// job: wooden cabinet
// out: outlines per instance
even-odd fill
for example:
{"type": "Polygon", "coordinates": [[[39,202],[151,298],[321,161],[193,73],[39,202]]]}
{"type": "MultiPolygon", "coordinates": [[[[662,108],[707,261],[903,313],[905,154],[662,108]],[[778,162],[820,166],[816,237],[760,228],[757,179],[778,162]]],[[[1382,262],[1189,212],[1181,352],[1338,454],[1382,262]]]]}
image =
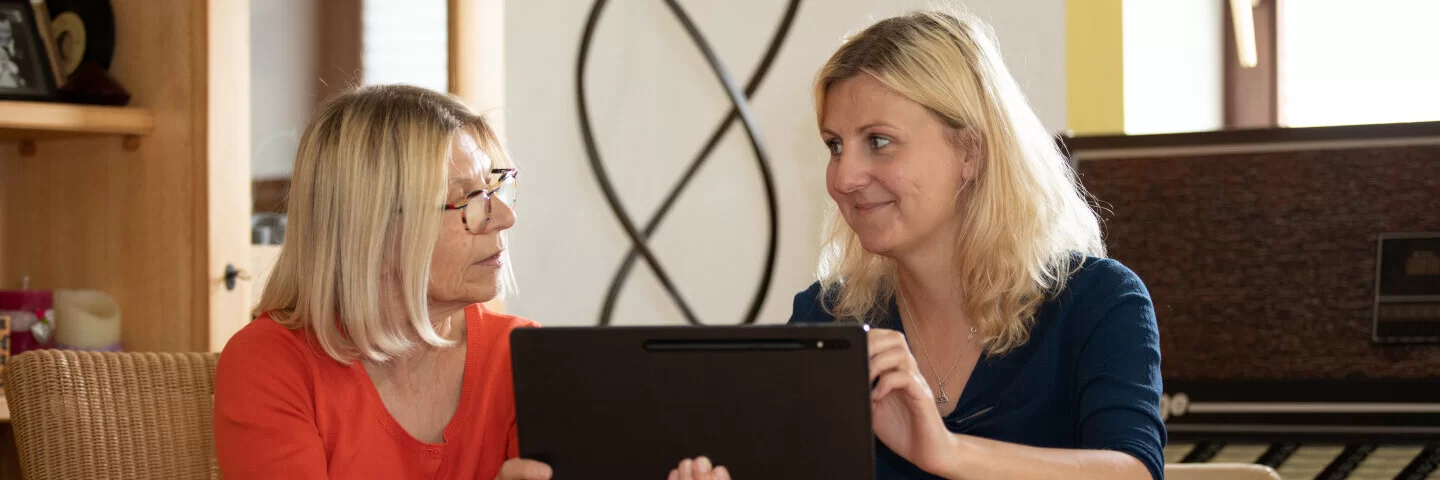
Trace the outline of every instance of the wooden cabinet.
{"type": "Polygon", "coordinates": [[[123,108],[0,101],[0,286],[14,289],[25,275],[36,289],[87,288],[110,292],[122,306],[122,347],[134,351],[216,351],[248,318],[250,284],[242,280],[230,291],[223,283],[227,263],[243,270],[249,269],[250,160],[249,151],[249,13],[247,0],[113,0],[117,38],[111,74],[132,93],[132,104],[123,108]]]}

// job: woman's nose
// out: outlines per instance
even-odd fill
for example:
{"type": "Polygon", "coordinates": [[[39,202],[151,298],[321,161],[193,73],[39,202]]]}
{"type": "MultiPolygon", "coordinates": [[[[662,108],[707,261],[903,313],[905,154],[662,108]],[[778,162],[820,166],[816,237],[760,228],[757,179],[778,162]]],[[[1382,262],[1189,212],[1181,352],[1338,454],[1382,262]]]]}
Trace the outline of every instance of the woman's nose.
{"type": "Polygon", "coordinates": [[[843,154],[832,163],[831,188],[841,193],[849,193],[857,191],[869,185],[873,178],[868,163],[855,155],[843,154]]]}
{"type": "Polygon", "coordinates": [[[506,230],[512,227],[516,220],[516,213],[513,207],[497,199],[492,198],[488,200],[490,203],[490,215],[481,233],[486,234],[498,232],[506,230]]]}

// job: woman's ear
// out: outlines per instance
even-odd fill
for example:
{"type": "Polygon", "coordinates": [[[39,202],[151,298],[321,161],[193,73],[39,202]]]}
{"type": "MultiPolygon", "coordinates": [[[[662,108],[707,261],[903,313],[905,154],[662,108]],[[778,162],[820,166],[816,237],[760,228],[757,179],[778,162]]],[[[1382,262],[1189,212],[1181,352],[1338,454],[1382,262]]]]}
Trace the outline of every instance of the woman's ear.
{"type": "Polygon", "coordinates": [[[974,181],[978,175],[981,163],[986,157],[985,146],[978,133],[973,130],[963,127],[952,130],[952,139],[957,151],[958,159],[961,163],[961,179],[965,184],[974,181]]]}

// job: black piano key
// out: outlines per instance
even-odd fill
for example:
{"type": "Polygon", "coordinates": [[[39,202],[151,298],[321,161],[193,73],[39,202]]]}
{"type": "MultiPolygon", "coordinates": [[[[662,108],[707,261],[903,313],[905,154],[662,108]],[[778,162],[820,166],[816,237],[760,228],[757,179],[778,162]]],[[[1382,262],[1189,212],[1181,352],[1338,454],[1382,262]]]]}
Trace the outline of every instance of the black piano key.
{"type": "Polygon", "coordinates": [[[1376,449],[1375,445],[1353,444],[1347,446],[1320,474],[1316,476],[1314,480],[1342,480],[1348,477],[1370,453],[1376,449]]]}
{"type": "Polygon", "coordinates": [[[1277,443],[1271,445],[1269,449],[1254,463],[1265,465],[1277,469],[1301,446],[1297,443],[1277,443]]]}
{"type": "Polygon", "coordinates": [[[1430,444],[1409,464],[1394,478],[1397,480],[1424,480],[1433,473],[1440,467],[1440,444],[1430,444]]]}
{"type": "Polygon", "coordinates": [[[1210,461],[1220,450],[1224,448],[1225,444],[1221,442],[1198,442],[1193,450],[1182,459],[1180,463],[1205,463],[1210,461]]]}

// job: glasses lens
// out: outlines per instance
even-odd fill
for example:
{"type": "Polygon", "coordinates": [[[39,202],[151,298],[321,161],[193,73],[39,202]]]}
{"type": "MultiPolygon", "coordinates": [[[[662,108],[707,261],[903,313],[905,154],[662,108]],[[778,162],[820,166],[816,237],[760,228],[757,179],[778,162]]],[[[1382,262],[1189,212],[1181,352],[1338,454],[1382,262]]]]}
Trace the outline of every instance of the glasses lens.
{"type": "Polygon", "coordinates": [[[496,199],[513,209],[516,205],[517,191],[515,177],[505,177],[496,188],[492,195],[496,199]]]}
{"type": "Polygon", "coordinates": [[[488,200],[482,196],[478,195],[469,200],[464,210],[466,227],[469,232],[476,233],[480,231],[488,217],[488,200]]]}

